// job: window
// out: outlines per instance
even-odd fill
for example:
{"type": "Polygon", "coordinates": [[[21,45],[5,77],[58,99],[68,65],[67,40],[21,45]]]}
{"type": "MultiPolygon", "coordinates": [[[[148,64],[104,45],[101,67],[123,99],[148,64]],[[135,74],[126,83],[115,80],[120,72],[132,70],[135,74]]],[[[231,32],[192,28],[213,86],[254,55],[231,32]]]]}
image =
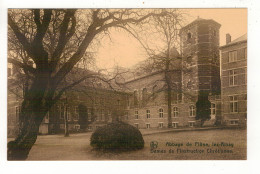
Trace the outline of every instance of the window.
{"type": "Polygon", "coordinates": [[[189,108],[189,116],[191,117],[195,117],[195,108],[192,104],[189,108]]]}
{"type": "Polygon", "coordinates": [[[194,127],[195,123],[194,121],[190,121],[189,123],[189,127],[194,127]]]}
{"type": "Polygon", "coordinates": [[[239,124],[238,120],[230,120],[230,125],[238,125],[239,124]]]}
{"type": "Polygon", "coordinates": [[[138,119],[139,118],[138,111],[135,111],[135,119],[138,119]]]}
{"type": "Polygon", "coordinates": [[[173,107],[173,117],[178,117],[179,111],[178,112],[178,107],[173,107]]]}
{"type": "Polygon", "coordinates": [[[79,118],[79,110],[78,106],[75,106],[74,110],[75,114],[75,120],[78,120],[79,118]]]}
{"type": "Polygon", "coordinates": [[[150,127],[150,123],[146,123],[146,128],[149,129],[150,127]]]}
{"type": "Polygon", "coordinates": [[[139,128],[139,124],[138,123],[134,123],[135,126],[138,130],[139,128]]]}
{"type": "Polygon", "coordinates": [[[182,94],[180,93],[173,92],[172,95],[172,103],[177,104],[177,103],[181,103],[182,99],[182,94]]]}
{"type": "Polygon", "coordinates": [[[229,62],[233,62],[237,61],[237,51],[233,51],[229,52],[229,57],[228,58],[229,62]]]}
{"type": "Polygon", "coordinates": [[[159,128],[163,128],[163,122],[160,122],[159,124],[159,128]]]}
{"type": "Polygon", "coordinates": [[[216,115],[216,104],[212,103],[211,104],[211,115],[216,115]]]}
{"type": "Polygon", "coordinates": [[[163,109],[161,107],[159,110],[159,118],[163,118],[163,109]]]}
{"type": "Polygon", "coordinates": [[[236,70],[229,70],[229,86],[233,86],[238,85],[238,74],[236,70]]]}
{"type": "Polygon", "coordinates": [[[172,125],[173,128],[177,128],[178,127],[178,123],[177,122],[173,122],[172,125]]]}
{"type": "Polygon", "coordinates": [[[214,36],[218,35],[216,34],[216,30],[213,30],[213,36],[214,36]]]}
{"type": "Polygon", "coordinates": [[[92,126],[88,126],[88,130],[92,131],[90,130],[92,130],[92,126]]]}
{"type": "Polygon", "coordinates": [[[238,111],[238,101],[237,96],[229,96],[230,104],[230,112],[233,113],[237,113],[238,111]]]}
{"type": "Polygon", "coordinates": [[[191,39],[191,33],[189,31],[187,34],[187,40],[191,39]]]}
{"type": "Polygon", "coordinates": [[[78,132],[80,128],[80,125],[76,124],[78,125],[74,125],[74,130],[75,128],[78,132]]]}
{"type": "Polygon", "coordinates": [[[150,118],[150,110],[146,110],[146,117],[149,118],[150,118]]]}

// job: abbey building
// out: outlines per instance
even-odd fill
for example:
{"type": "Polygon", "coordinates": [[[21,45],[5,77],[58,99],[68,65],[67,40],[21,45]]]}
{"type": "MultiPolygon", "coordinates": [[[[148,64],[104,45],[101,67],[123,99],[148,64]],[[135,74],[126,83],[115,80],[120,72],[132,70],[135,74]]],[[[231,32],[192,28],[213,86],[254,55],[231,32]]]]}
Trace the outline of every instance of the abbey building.
{"type": "MultiPolygon", "coordinates": [[[[161,69],[156,69],[147,73],[137,73],[137,71],[123,79],[123,85],[117,90],[109,90],[106,85],[98,84],[95,89],[84,84],[80,84],[85,90],[71,90],[52,108],[46,116],[40,128],[39,132],[44,134],[58,133],[64,131],[64,119],[68,118],[68,123],[70,131],[80,131],[93,130],[114,120],[120,120],[133,125],[141,129],[162,129],[167,128],[170,124],[173,129],[189,127],[192,128],[200,125],[200,120],[196,118],[196,104],[201,93],[206,94],[210,102],[210,118],[204,122],[204,126],[245,126],[247,115],[247,35],[244,35],[237,39],[231,41],[231,37],[228,33],[226,45],[220,47],[219,42],[219,30],[222,25],[211,19],[209,20],[198,18],[180,30],[180,42],[181,44],[179,52],[174,47],[169,51],[171,58],[170,70],[168,74],[170,78],[171,90],[169,93],[165,79],[165,71],[161,69]],[[171,95],[170,107],[168,104],[170,98],[166,95],[171,95]],[[171,116],[169,119],[169,106],[171,116]]],[[[19,114],[21,99],[17,99],[10,91],[8,94],[8,135],[12,136],[16,134],[18,130],[19,114]]],[[[8,78],[8,84],[12,81],[12,72],[10,67],[10,78],[8,78]]]]}

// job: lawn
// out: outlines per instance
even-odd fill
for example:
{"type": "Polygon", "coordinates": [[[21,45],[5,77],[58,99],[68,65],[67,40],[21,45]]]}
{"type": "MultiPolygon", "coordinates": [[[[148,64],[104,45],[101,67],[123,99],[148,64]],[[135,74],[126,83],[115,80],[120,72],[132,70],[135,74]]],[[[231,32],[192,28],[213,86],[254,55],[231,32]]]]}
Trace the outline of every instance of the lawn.
{"type": "Polygon", "coordinates": [[[68,137],[64,137],[61,135],[55,135],[39,136],[29,155],[28,160],[207,160],[211,160],[246,159],[247,148],[246,141],[246,130],[226,129],[224,130],[212,130],[194,131],[176,132],[162,133],[150,135],[144,135],[145,145],[144,149],[136,151],[117,153],[106,153],[94,151],[89,144],[90,144],[90,139],[91,133],[75,134],[68,137]],[[151,141],[158,145],[152,152],[150,146],[151,141]],[[188,142],[190,146],[186,146],[188,142]]]}

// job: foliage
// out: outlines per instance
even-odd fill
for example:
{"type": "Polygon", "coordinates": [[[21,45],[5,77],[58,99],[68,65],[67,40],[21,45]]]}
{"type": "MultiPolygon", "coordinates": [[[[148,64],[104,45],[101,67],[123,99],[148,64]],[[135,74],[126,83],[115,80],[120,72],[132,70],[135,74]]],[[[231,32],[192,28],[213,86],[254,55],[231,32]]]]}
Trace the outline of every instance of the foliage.
{"type": "Polygon", "coordinates": [[[209,100],[208,99],[208,94],[206,93],[201,92],[199,95],[198,100],[196,103],[196,120],[201,120],[201,126],[203,126],[203,124],[205,121],[210,119],[211,118],[210,115],[211,111],[210,110],[211,104],[209,100]]]}
{"type": "Polygon", "coordinates": [[[99,128],[92,134],[91,139],[91,146],[95,148],[95,149],[99,149],[113,151],[126,151],[131,150],[142,149],[144,146],[144,141],[142,135],[138,129],[133,126],[130,125],[122,122],[114,122],[116,123],[111,123],[102,127],[99,128]]]}

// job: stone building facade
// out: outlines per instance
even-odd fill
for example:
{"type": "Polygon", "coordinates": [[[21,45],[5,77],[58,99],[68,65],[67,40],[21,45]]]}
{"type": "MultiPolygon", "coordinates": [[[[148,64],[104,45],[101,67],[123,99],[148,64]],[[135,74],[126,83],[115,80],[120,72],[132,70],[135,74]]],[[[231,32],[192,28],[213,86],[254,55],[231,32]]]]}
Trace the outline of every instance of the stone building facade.
{"type": "Polygon", "coordinates": [[[247,117],[247,34],[244,35],[232,41],[231,42],[231,37],[228,33],[226,36],[226,45],[220,47],[222,58],[222,74],[221,79],[222,83],[221,88],[221,96],[223,105],[222,114],[222,124],[230,126],[245,126],[247,117]]]}

